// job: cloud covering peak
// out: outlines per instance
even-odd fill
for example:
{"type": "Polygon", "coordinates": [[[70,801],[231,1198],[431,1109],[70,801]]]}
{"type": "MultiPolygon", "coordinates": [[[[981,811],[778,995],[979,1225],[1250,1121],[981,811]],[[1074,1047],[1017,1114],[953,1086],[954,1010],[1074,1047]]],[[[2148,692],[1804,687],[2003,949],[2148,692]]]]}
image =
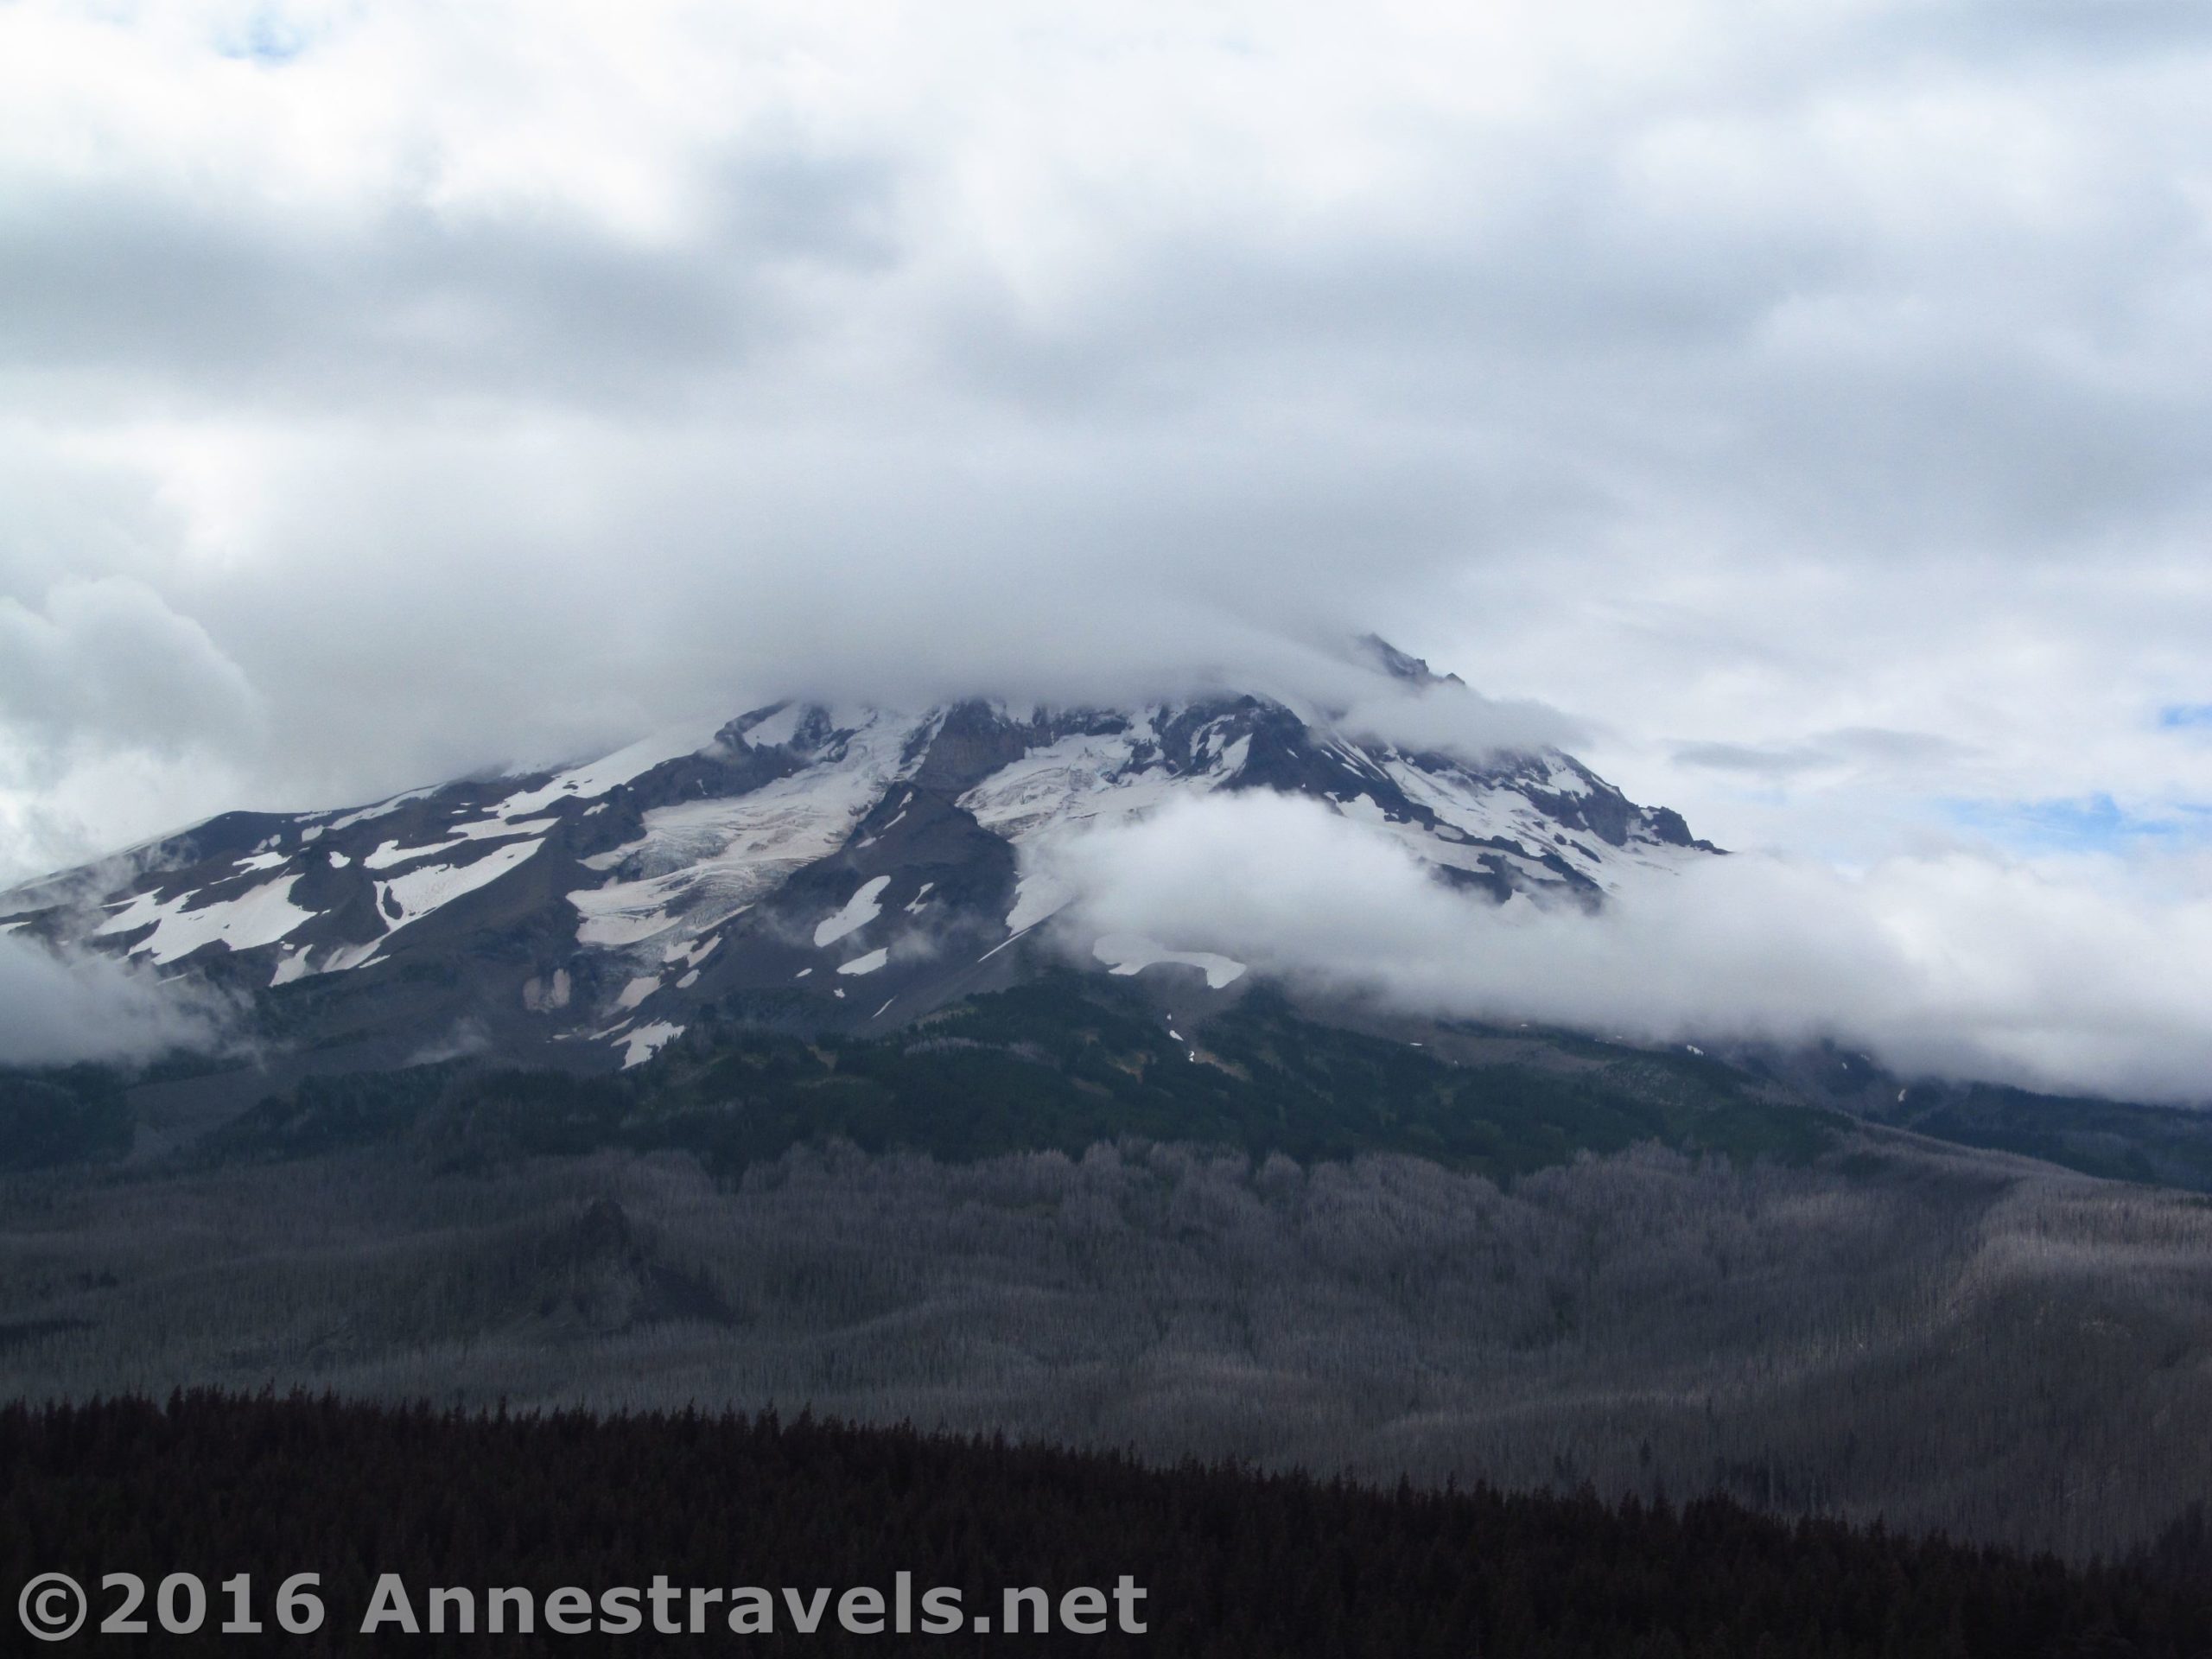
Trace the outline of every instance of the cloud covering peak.
{"type": "Polygon", "coordinates": [[[1968,859],[2012,880],[2069,811],[2084,860],[2065,879],[2114,904],[2190,883],[2212,808],[2212,740],[2165,712],[2212,704],[2212,315],[2203,277],[2212,194],[2212,14],[2194,1],[1887,0],[1752,10],[1708,0],[1348,8],[1306,1],[940,7],[314,0],[16,1],[0,22],[0,884],[227,809],[357,801],[482,768],[608,749],[670,719],[783,698],[1130,700],[1216,674],[1264,691],[1332,681],[1334,641],[1370,626],[1466,678],[1480,699],[1330,693],[1388,735],[1439,747],[1554,741],[1726,846],[1783,848],[1863,886],[1968,859]]]}

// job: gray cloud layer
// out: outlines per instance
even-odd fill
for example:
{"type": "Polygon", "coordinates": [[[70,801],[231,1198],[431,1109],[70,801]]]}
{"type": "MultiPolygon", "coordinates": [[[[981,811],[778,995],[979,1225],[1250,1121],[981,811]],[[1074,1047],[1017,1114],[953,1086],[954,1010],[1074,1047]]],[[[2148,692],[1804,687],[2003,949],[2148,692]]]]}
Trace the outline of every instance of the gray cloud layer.
{"type": "Polygon", "coordinates": [[[2212,741],[2159,723],[2163,706],[2212,702],[2212,319],[2205,269],[2212,233],[2212,22],[2196,0],[1859,0],[1749,13],[1716,0],[1364,9],[1244,0],[1211,8],[796,6],[571,8],[205,0],[155,7],[18,0],[0,21],[0,881],[233,806],[327,805],[474,768],[610,746],[662,719],[785,695],[1123,696],[1219,671],[1280,690],[1328,679],[1325,646],[1373,627],[1497,697],[1483,733],[1576,715],[1585,758],[1716,839],[1866,865],[1959,857],[2015,805],[2110,798],[2114,824],[2202,823],[2212,741]]]}
{"type": "Polygon", "coordinates": [[[892,696],[982,678],[1080,696],[1374,626],[1503,696],[1532,696],[1598,722],[1600,761],[1738,843],[1850,820],[1911,811],[1927,757],[1802,771],[1783,804],[1715,754],[1796,752],[1808,731],[1923,731],[1974,751],[1964,794],[2212,790],[2205,754],[2146,734],[2159,702],[2201,698],[2211,325],[2202,307],[2209,35],[2195,6],[1852,3],[1759,17],[1687,0],[1566,19],[1532,6],[1353,15],[1310,5],[1065,10],[1042,31],[994,3],[929,16],[645,4],[613,15],[233,2],[93,10],[34,0],[0,17],[0,422],[11,512],[0,534],[0,601],[60,630],[78,582],[133,582],[204,639],[204,671],[178,702],[86,644],[81,665],[0,658],[0,778],[18,873],[227,804],[343,799],[506,757],[586,747],[660,716],[799,682],[892,696]],[[68,744],[52,726],[56,678],[73,686],[68,744]]]}

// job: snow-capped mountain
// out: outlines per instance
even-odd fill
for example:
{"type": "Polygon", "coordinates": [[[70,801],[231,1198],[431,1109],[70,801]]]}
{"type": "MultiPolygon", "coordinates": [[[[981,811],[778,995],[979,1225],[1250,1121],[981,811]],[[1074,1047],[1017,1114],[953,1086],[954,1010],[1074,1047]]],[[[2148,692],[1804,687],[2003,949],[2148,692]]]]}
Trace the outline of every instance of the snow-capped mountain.
{"type": "MultiPolygon", "coordinates": [[[[883,1029],[967,993],[1010,983],[1036,956],[1020,947],[1070,899],[1034,855],[1052,837],[1209,791],[1277,790],[1319,798],[1398,839],[1446,880],[1503,899],[1518,891],[1595,904],[1626,868],[1708,854],[1672,811],[1643,808],[1558,750],[1497,756],[1479,764],[1395,747],[1319,709],[1248,694],[1119,709],[1018,709],[973,700],[911,712],[788,702],[664,732],[585,765],[531,776],[457,782],[351,809],[292,815],[233,812],[124,854],[0,895],[0,927],[248,991],[269,1036],[328,1065],[386,1065],[454,1039],[511,1053],[628,1065],[648,1058],[709,1003],[823,1028],[883,1029]]],[[[1147,939],[1061,940],[1114,973],[1185,962],[1221,990],[1243,974],[1239,962],[1147,939]]],[[[1459,683],[1374,641],[1372,660],[1422,695],[1466,695],[1459,683]]]]}

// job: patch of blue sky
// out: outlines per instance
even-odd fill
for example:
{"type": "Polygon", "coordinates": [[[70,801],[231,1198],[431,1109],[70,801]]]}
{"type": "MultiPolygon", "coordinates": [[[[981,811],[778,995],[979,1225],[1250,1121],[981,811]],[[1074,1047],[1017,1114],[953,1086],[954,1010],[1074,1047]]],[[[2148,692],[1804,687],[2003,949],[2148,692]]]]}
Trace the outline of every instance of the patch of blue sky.
{"type": "Polygon", "coordinates": [[[2157,723],[2161,729],[2172,730],[2212,729],[2212,702],[2165,705],[2158,710],[2157,723]]]}
{"type": "Polygon", "coordinates": [[[2123,808],[2108,792],[2073,798],[2004,801],[1946,800],[1940,806],[1953,823],[2021,850],[2091,852],[2121,849],[2135,842],[2189,839],[2212,834],[2212,804],[2192,803],[2163,804],[2154,811],[2123,808]]]}
{"type": "Polygon", "coordinates": [[[280,7],[266,6],[257,8],[240,26],[226,32],[217,43],[217,49],[225,56],[271,63],[286,63],[304,51],[309,41],[309,32],[298,22],[284,16],[280,7]]]}

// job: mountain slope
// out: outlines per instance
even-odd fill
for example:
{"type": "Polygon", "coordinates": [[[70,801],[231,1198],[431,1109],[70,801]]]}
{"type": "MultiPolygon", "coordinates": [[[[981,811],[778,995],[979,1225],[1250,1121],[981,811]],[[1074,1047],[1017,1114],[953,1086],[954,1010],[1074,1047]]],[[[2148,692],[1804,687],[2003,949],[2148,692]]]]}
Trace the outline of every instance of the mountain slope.
{"type": "MultiPolygon", "coordinates": [[[[537,775],[454,782],[354,809],[301,814],[230,813],[121,855],[0,895],[0,925],[57,945],[104,950],[243,992],[264,1037],[326,1069],[391,1065],[456,1047],[607,1066],[639,1065],[709,1007],[733,1001],[799,1027],[883,1030],[961,995],[1018,982],[1036,954],[1013,948],[1069,902],[1035,856],[1052,839],[1213,791],[1279,790],[1321,800],[1397,839],[1447,882],[1502,899],[1517,892],[1596,904],[1625,868],[1707,855],[1675,813],[1642,807],[1556,749],[1468,760],[1386,741],[1328,712],[1254,694],[1122,709],[1047,709],[969,700],[913,712],[781,702],[725,721],[673,728],[588,764],[537,775]]],[[[1116,973],[1184,961],[1225,992],[1244,974],[1234,958],[1178,952],[1161,942],[1122,938],[1071,943],[1116,973]]],[[[1465,697],[1465,688],[1375,640],[1371,659],[1402,694],[1465,697]]]]}
{"type": "Polygon", "coordinates": [[[1010,990],[968,999],[887,1037],[802,1036],[725,1027],[711,1012],[647,1064],[613,1077],[493,1068],[462,1062],[303,1081],[288,1096],[270,1095],[209,1135],[191,1156],[214,1160],[299,1158],[344,1148],[412,1144],[439,1166],[486,1169],[526,1155],[575,1155],[611,1147],[690,1151],[726,1177],[798,1147],[848,1141],[867,1153],[911,1152],[954,1163],[1047,1149],[1079,1158],[1090,1146],[1138,1136],[1313,1163],[1383,1153],[1417,1156],[1506,1183],[1535,1171],[1640,1144],[1799,1164],[1829,1147],[1852,1120],[1802,1105],[1714,1062],[1688,1056],[1485,1033],[1481,1061],[1465,1065],[1406,1041],[1311,1021],[1275,991],[1259,989],[1199,1024],[1181,1013],[1162,1016],[1144,988],[1123,979],[1057,970],[1010,990]]]}

